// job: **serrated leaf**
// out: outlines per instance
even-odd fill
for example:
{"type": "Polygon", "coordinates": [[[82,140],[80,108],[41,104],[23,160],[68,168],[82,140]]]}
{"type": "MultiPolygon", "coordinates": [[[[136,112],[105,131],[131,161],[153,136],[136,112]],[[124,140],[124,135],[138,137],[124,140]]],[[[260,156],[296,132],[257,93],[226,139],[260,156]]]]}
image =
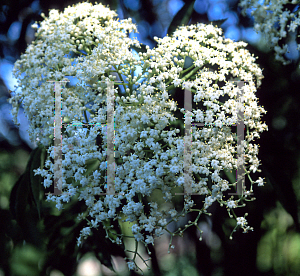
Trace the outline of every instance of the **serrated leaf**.
{"type": "Polygon", "coordinates": [[[177,13],[174,17],[169,26],[167,34],[170,35],[177,29],[177,27],[184,25],[187,25],[189,21],[193,11],[194,7],[195,0],[192,0],[185,4],[177,13]]]}
{"type": "Polygon", "coordinates": [[[30,193],[31,191],[31,185],[30,172],[32,163],[35,155],[39,149],[37,148],[31,152],[29,160],[27,164],[25,172],[22,174],[16,183],[11,193],[10,200],[10,208],[12,212],[13,216],[22,230],[24,237],[26,241],[33,244],[38,247],[41,247],[42,245],[40,233],[37,227],[37,217],[36,210],[32,208],[33,200],[30,193]]]}
{"type": "Polygon", "coordinates": [[[34,156],[37,151],[37,148],[31,152],[29,160],[26,167],[25,171],[20,177],[16,183],[11,193],[10,200],[10,204],[12,209],[13,209],[16,219],[24,217],[24,213],[28,204],[29,195],[30,189],[30,169],[32,161],[34,156]]]}
{"type": "Polygon", "coordinates": [[[39,168],[43,169],[46,155],[46,149],[41,145],[39,145],[34,154],[32,160],[30,167],[30,182],[31,190],[36,207],[38,212],[39,218],[40,220],[41,216],[40,214],[41,210],[40,197],[42,177],[39,175],[34,175],[34,174],[33,170],[39,168]]]}
{"type": "Polygon", "coordinates": [[[36,209],[32,208],[32,202],[30,198],[30,174],[27,170],[20,180],[18,188],[16,194],[15,208],[16,214],[16,220],[21,229],[22,229],[23,237],[27,242],[32,244],[41,249],[43,245],[42,242],[41,235],[37,226],[38,220],[36,212],[36,209]]]}

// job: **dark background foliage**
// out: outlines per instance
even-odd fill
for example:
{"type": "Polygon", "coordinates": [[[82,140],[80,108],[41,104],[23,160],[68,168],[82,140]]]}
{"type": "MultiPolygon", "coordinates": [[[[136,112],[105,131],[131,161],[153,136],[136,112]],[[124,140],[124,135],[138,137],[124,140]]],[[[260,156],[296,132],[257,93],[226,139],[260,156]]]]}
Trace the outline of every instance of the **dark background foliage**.
{"type": "MultiPolygon", "coordinates": [[[[252,29],[253,21],[251,17],[243,17],[235,0],[222,1],[128,0],[101,1],[117,11],[120,18],[132,17],[137,24],[139,32],[138,37],[141,42],[151,47],[155,46],[154,36],[162,37],[171,32],[179,25],[201,22],[205,23],[226,18],[225,22],[219,22],[227,37],[249,41],[248,50],[257,57],[265,78],[257,94],[260,103],[268,112],[263,118],[269,127],[269,131],[261,134],[259,158],[262,162],[262,172],[255,175],[266,177],[268,183],[263,187],[254,188],[256,199],[240,212],[249,212],[248,221],[255,231],[245,234],[240,230],[233,234],[233,240],[228,239],[234,226],[225,209],[216,204],[211,207],[212,217],[202,217],[203,241],[199,242],[199,234],[196,228],[189,227],[183,238],[175,239],[175,249],[168,255],[165,241],[152,248],[152,269],[147,275],[295,275],[299,275],[300,263],[299,209],[300,195],[299,187],[300,99],[300,82],[299,55],[290,43],[290,53],[286,56],[292,60],[291,64],[284,66],[274,60],[274,55],[261,36],[255,36],[252,29]]],[[[80,230],[86,224],[75,219],[77,213],[84,211],[84,203],[71,201],[62,212],[58,212],[53,205],[44,201],[44,192],[50,192],[35,184],[40,181],[29,172],[41,161],[43,149],[37,147],[29,141],[26,133],[27,121],[21,109],[19,120],[22,124],[17,128],[11,120],[10,107],[6,100],[10,97],[9,89],[13,89],[13,80],[6,73],[34,37],[34,32],[29,26],[37,20],[41,20],[40,13],[54,8],[62,10],[67,6],[79,1],[62,1],[2,0],[0,7],[0,192],[0,275],[63,275],[79,275],[78,266],[85,256],[93,256],[106,267],[114,268],[110,256],[125,256],[123,249],[104,238],[105,234],[104,228],[95,230],[92,237],[85,242],[83,247],[76,248],[76,238],[80,230]]],[[[100,275],[127,275],[124,271],[120,274],[111,274],[103,269],[100,275]]],[[[113,223],[117,232],[124,226],[113,223]]]]}

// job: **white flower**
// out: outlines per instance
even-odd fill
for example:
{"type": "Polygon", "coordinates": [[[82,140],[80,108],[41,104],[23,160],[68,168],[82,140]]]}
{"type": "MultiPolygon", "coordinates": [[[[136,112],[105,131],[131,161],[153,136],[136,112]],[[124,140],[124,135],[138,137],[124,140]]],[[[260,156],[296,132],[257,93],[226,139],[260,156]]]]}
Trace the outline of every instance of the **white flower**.
{"type": "Polygon", "coordinates": [[[144,227],[145,231],[152,232],[153,231],[155,227],[151,224],[145,224],[144,227]]]}
{"type": "Polygon", "coordinates": [[[146,93],[149,94],[153,93],[154,89],[154,87],[149,85],[149,86],[146,87],[145,90],[146,93]]]}
{"type": "Polygon", "coordinates": [[[148,95],[144,97],[144,102],[150,105],[152,103],[152,99],[150,95],[149,97],[148,95]]]}
{"type": "Polygon", "coordinates": [[[154,230],[156,236],[159,237],[164,234],[163,231],[164,230],[160,227],[156,229],[155,228],[155,232],[154,230]]]}
{"type": "Polygon", "coordinates": [[[205,204],[207,207],[207,208],[212,205],[212,204],[216,199],[211,196],[207,197],[205,199],[205,204]]]}
{"type": "Polygon", "coordinates": [[[185,81],[182,86],[184,89],[190,90],[193,85],[193,83],[191,82],[185,81]]]}
{"type": "Polygon", "coordinates": [[[180,79],[174,79],[172,83],[173,83],[175,87],[178,87],[180,85],[181,81],[180,79]]]}
{"type": "Polygon", "coordinates": [[[79,247],[81,245],[82,241],[82,236],[79,236],[77,239],[77,246],[79,247]]]}
{"type": "Polygon", "coordinates": [[[241,227],[245,226],[247,224],[247,220],[243,217],[237,217],[237,225],[241,225],[241,227]]]}
{"type": "Polygon", "coordinates": [[[140,227],[136,224],[134,224],[131,228],[133,233],[138,233],[140,231],[140,227]]]}
{"type": "Polygon", "coordinates": [[[89,236],[91,232],[91,228],[90,227],[86,227],[81,230],[83,231],[81,231],[83,236],[89,236]]]}
{"type": "Polygon", "coordinates": [[[230,208],[235,208],[237,206],[235,201],[231,200],[227,202],[227,206],[230,208]]]}
{"type": "Polygon", "coordinates": [[[167,224],[167,220],[165,219],[161,219],[157,222],[162,226],[168,225],[167,224]]]}
{"type": "Polygon", "coordinates": [[[200,67],[204,64],[202,60],[198,60],[194,61],[195,66],[200,67]]]}
{"type": "Polygon", "coordinates": [[[63,208],[63,206],[61,202],[59,200],[56,205],[56,207],[58,210],[62,210],[63,208]]]}
{"type": "Polygon", "coordinates": [[[147,235],[147,237],[145,241],[147,244],[151,244],[149,243],[154,244],[154,240],[152,236],[147,235]]]}
{"type": "MultiPolygon", "coordinates": [[[[45,81],[50,78],[62,79],[68,74],[76,79],[76,85],[62,86],[61,95],[62,111],[69,124],[62,134],[62,147],[65,157],[61,163],[63,175],[63,187],[65,194],[48,196],[47,200],[55,201],[59,209],[63,209],[63,203],[78,193],[78,200],[83,200],[87,208],[87,212],[77,217],[89,220],[90,227],[82,228],[78,244],[91,233],[91,227],[98,227],[99,223],[108,219],[123,219],[133,223],[131,229],[135,240],[153,244],[154,238],[162,235],[170,219],[178,221],[179,215],[176,208],[166,211],[159,210],[166,202],[174,207],[172,189],[177,186],[183,187],[188,173],[195,174],[192,180],[192,190],[205,196],[203,212],[214,202],[222,199],[222,192],[229,189],[228,181],[222,178],[221,170],[236,169],[236,133],[222,124],[237,124],[237,94],[239,90],[236,83],[229,82],[230,73],[234,72],[242,79],[249,79],[243,102],[245,106],[245,125],[249,134],[245,137],[244,160],[247,171],[259,168],[258,151],[251,140],[267,127],[259,120],[265,111],[257,104],[256,91],[262,78],[262,71],[255,63],[255,58],[245,49],[246,43],[232,41],[223,37],[221,30],[211,25],[199,24],[179,28],[172,36],[157,40],[157,47],[135,57],[130,49],[132,45],[139,46],[139,42],[126,34],[136,32],[136,26],[129,20],[116,20],[116,14],[100,4],[83,3],[66,9],[62,12],[52,10],[38,29],[36,42],[30,45],[15,65],[14,74],[18,80],[19,90],[11,100],[14,115],[17,120],[17,108],[21,100],[30,122],[29,132],[32,140],[39,136],[39,142],[47,148],[48,154],[44,169],[37,169],[35,173],[44,177],[44,185],[49,188],[53,183],[55,163],[53,164],[55,149],[52,143],[54,116],[54,84],[45,81]],[[187,122],[177,116],[175,112],[179,106],[170,90],[175,86],[190,91],[191,108],[190,121],[206,123],[205,127],[197,123],[191,128],[191,145],[186,144],[185,133],[179,126],[187,122]],[[107,82],[110,71],[127,81],[114,89],[116,104],[109,102],[107,82]],[[114,170],[115,195],[101,195],[108,185],[107,172],[114,170]],[[141,197],[150,197],[157,189],[162,198],[150,203],[150,212],[145,210],[141,197]],[[184,62],[188,55],[195,61],[187,71],[184,62]],[[132,70],[139,65],[145,73],[143,77],[132,70]],[[111,115],[108,111],[113,104],[113,124],[107,125],[111,115]],[[191,163],[187,174],[185,165],[187,154],[191,163]],[[78,53],[73,61],[67,56],[71,52],[78,53]],[[114,136],[113,145],[107,138],[109,132],[114,136]],[[108,164],[110,159],[115,159],[112,164],[108,164]],[[210,187],[208,179],[214,181],[210,187]],[[84,121],[89,125],[81,126],[84,121]],[[83,49],[86,54],[79,54],[83,49]]],[[[181,215],[185,216],[194,203],[191,199],[185,201],[181,215]]],[[[237,207],[232,200],[226,204],[230,208],[237,207]]],[[[137,266],[131,260],[128,265],[131,270],[137,266]]],[[[258,185],[263,182],[259,178],[258,185]]]]}
{"type": "Polygon", "coordinates": [[[264,186],[264,183],[263,178],[259,177],[257,181],[256,179],[256,183],[259,185],[257,186],[264,186]]]}
{"type": "Polygon", "coordinates": [[[136,266],[134,262],[132,261],[128,262],[127,263],[129,270],[135,270],[136,266]]]}
{"type": "Polygon", "coordinates": [[[177,182],[180,186],[185,183],[185,178],[182,176],[178,178],[177,181],[177,182]]]}
{"type": "Polygon", "coordinates": [[[171,215],[172,218],[176,216],[177,216],[177,211],[174,209],[171,209],[171,211],[170,209],[168,213],[171,215]]]}
{"type": "Polygon", "coordinates": [[[254,25],[256,30],[261,32],[266,40],[275,51],[276,53],[275,58],[283,63],[284,65],[289,63],[283,56],[287,51],[286,45],[280,46],[278,44],[279,41],[287,36],[286,28],[290,32],[294,32],[297,26],[299,26],[300,24],[299,12],[295,9],[290,11],[285,8],[287,1],[275,1],[258,3],[256,0],[252,0],[248,1],[241,1],[240,6],[244,9],[241,11],[245,14],[248,8],[252,9],[251,15],[253,16],[255,23],[254,25]],[[277,27],[275,23],[279,24],[277,27]]]}
{"type": "Polygon", "coordinates": [[[217,160],[212,160],[211,162],[211,166],[215,169],[217,169],[219,166],[218,167],[219,161],[217,160]]]}
{"type": "Polygon", "coordinates": [[[144,236],[140,233],[138,233],[134,235],[134,237],[137,242],[142,241],[144,240],[144,236]]]}

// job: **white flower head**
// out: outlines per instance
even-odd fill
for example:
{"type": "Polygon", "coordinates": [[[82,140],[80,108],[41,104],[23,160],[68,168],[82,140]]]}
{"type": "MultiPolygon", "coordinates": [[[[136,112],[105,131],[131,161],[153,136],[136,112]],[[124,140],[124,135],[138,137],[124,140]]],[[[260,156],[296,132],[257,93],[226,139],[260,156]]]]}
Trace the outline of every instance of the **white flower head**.
{"type": "MultiPolygon", "coordinates": [[[[229,182],[221,176],[223,170],[237,170],[237,161],[247,164],[248,171],[257,171],[259,166],[258,150],[251,141],[268,127],[260,121],[264,109],[257,104],[256,89],[261,84],[262,72],[249,52],[245,49],[246,43],[232,41],[223,37],[221,29],[201,23],[179,28],[170,36],[157,40],[157,47],[135,57],[130,46],[140,47],[138,40],[127,37],[127,32],[134,33],[137,29],[130,19],[116,20],[116,13],[100,4],[81,3],[61,11],[51,11],[37,30],[37,38],[16,63],[14,71],[20,89],[12,99],[13,111],[16,120],[18,103],[21,99],[30,123],[30,135],[33,142],[38,136],[40,144],[47,148],[48,153],[45,167],[35,170],[35,174],[44,176],[44,187],[51,187],[58,165],[62,168],[63,195],[48,196],[48,200],[55,201],[59,209],[75,195],[85,202],[90,219],[87,227],[83,228],[77,241],[79,245],[92,232],[91,227],[97,228],[104,220],[121,219],[134,223],[131,228],[135,240],[152,245],[156,237],[161,236],[170,221],[178,221],[181,215],[185,216],[195,203],[190,199],[185,199],[184,208],[181,213],[173,205],[173,188],[185,189],[186,183],[190,184],[193,193],[199,193],[205,197],[201,212],[205,212],[213,203],[222,200],[223,192],[229,190],[229,182]],[[54,84],[49,79],[63,80],[65,76],[71,81],[69,86],[62,84],[61,99],[62,120],[69,123],[61,132],[64,158],[61,163],[54,164],[56,148],[53,139],[54,117],[53,95],[54,84]],[[242,149],[238,148],[238,154],[243,150],[244,159],[236,157],[237,147],[236,133],[232,132],[230,125],[243,123],[248,130],[242,149]],[[238,105],[239,85],[229,81],[230,74],[236,75],[241,81],[248,79],[242,103],[238,105]],[[144,196],[151,196],[158,189],[163,198],[144,206],[140,198],[144,196]],[[245,117],[243,121],[239,118],[237,106],[245,106],[245,117]],[[116,194],[105,194],[112,182],[116,194]],[[182,93],[179,98],[184,99],[184,103],[176,103],[175,93],[182,93]],[[171,207],[168,211],[162,210],[160,204],[167,202],[171,207]],[[138,65],[143,68],[143,76],[134,72],[138,65]],[[178,118],[177,108],[187,117],[178,118]],[[109,87],[114,79],[113,90],[109,87]],[[220,69],[213,71],[215,65],[220,69]],[[76,58],[70,58],[75,52],[76,58]]],[[[229,208],[238,207],[233,200],[226,202],[229,208]]],[[[136,269],[136,264],[129,260],[128,269],[136,269]]],[[[238,218],[238,225],[247,226],[243,218],[238,218]]],[[[79,219],[87,219],[87,215],[81,214],[79,219]]],[[[260,177],[255,183],[263,183],[260,177]]],[[[120,237],[117,243],[122,242],[120,237]]]]}

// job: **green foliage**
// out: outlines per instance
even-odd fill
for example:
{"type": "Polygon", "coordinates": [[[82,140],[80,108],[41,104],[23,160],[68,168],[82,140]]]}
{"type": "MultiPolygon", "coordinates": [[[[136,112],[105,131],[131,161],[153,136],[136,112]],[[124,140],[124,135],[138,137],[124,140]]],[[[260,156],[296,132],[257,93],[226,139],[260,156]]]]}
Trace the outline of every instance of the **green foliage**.
{"type": "MultiPolygon", "coordinates": [[[[108,221],[100,225],[97,229],[93,229],[91,236],[86,239],[81,247],[78,247],[76,242],[82,228],[87,226],[87,220],[80,221],[77,219],[78,213],[86,213],[86,205],[75,197],[68,203],[63,211],[58,212],[54,203],[45,201],[45,195],[47,191],[42,184],[42,178],[34,175],[33,170],[39,167],[43,169],[46,156],[46,149],[40,145],[31,154],[24,173],[19,178],[12,189],[10,197],[10,210],[12,218],[9,213],[1,215],[6,217],[7,224],[4,230],[13,242],[14,246],[12,257],[13,262],[11,267],[13,275],[49,275],[49,267],[59,270],[66,276],[75,274],[77,267],[78,260],[83,257],[86,253],[93,253],[100,262],[113,270],[112,259],[112,255],[125,257],[124,244],[117,245],[114,241],[117,234],[121,234],[120,226],[118,221],[108,221]],[[109,241],[106,237],[106,229],[113,225],[114,231],[109,241]],[[24,239],[25,245],[22,244],[24,239]],[[19,233],[20,237],[15,233],[19,233]]],[[[86,174],[90,174],[100,162],[98,159],[88,160],[86,165],[87,169],[86,174]]]]}
{"type": "Polygon", "coordinates": [[[277,202],[277,208],[272,210],[270,213],[266,214],[262,224],[262,228],[267,230],[265,234],[261,239],[257,247],[257,256],[256,260],[257,266],[260,271],[265,272],[272,270],[274,271],[275,275],[297,275],[300,267],[299,261],[300,247],[300,234],[295,232],[291,227],[293,224],[293,218],[284,210],[279,202],[277,202]]]}
{"type": "Polygon", "coordinates": [[[98,168],[99,168],[100,162],[98,159],[91,159],[86,162],[86,170],[83,175],[85,176],[89,175],[93,172],[98,168]]]}
{"type": "Polygon", "coordinates": [[[34,174],[33,170],[39,168],[43,168],[46,157],[46,150],[43,146],[39,145],[34,153],[32,161],[30,167],[30,176],[31,190],[34,200],[35,205],[36,205],[39,216],[41,219],[40,208],[41,202],[40,204],[41,197],[42,177],[39,175],[34,175],[34,174]]]}
{"type": "Polygon", "coordinates": [[[170,35],[179,27],[177,26],[187,25],[190,19],[193,12],[195,0],[190,0],[192,1],[187,1],[185,4],[178,12],[174,17],[172,21],[169,26],[167,34],[170,35]]]}
{"type": "Polygon", "coordinates": [[[43,257],[43,252],[39,250],[35,247],[31,245],[27,244],[26,244],[22,246],[20,246],[20,245],[15,248],[13,252],[11,262],[13,263],[12,270],[13,275],[23,276],[34,275],[39,275],[39,264],[41,257],[42,255],[43,257]]]}
{"type": "Polygon", "coordinates": [[[38,224],[39,204],[39,190],[38,190],[41,185],[36,178],[35,178],[31,169],[41,165],[44,161],[41,161],[41,156],[44,156],[43,150],[41,147],[37,147],[31,154],[25,171],[20,177],[13,188],[10,197],[10,210],[14,219],[15,219],[22,230],[23,236],[26,241],[40,248],[42,244],[40,232],[37,225],[38,224]],[[37,208],[34,208],[34,203],[36,204],[37,208]]]}

